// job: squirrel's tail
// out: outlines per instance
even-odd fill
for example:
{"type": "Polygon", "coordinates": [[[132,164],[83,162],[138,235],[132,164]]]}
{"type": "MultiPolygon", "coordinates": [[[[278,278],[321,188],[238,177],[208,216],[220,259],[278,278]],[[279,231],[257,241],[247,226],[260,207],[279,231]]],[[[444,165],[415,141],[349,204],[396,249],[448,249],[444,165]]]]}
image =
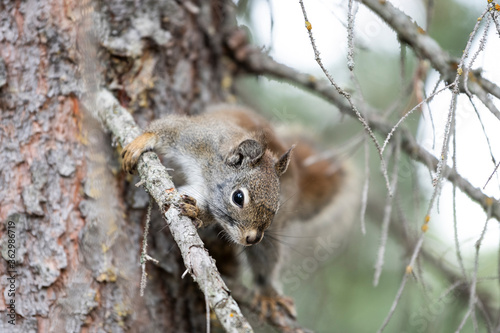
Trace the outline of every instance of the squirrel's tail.
{"type": "Polygon", "coordinates": [[[299,260],[298,256],[305,258],[320,255],[319,261],[326,260],[326,256],[320,256],[326,252],[331,256],[340,252],[340,248],[347,244],[354,221],[359,221],[359,210],[361,195],[361,186],[358,173],[350,158],[344,154],[330,150],[326,152],[319,153],[311,136],[300,131],[289,131],[282,136],[288,142],[298,143],[294,152],[296,168],[297,182],[299,190],[298,197],[295,203],[296,218],[286,227],[287,242],[296,249],[294,257],[299,260]]]}

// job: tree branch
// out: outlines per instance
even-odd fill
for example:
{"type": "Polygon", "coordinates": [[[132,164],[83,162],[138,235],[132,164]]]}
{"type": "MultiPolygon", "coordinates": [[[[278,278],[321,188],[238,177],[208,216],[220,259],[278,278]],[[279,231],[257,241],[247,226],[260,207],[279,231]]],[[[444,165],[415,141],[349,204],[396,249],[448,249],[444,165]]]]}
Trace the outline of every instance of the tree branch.
{"type": "MultiPolygon", "coordinates": [[[[400,41],[409,45],[419,57],[429,60],[432,65],[441,75],[444,80],[448,82],[452,82],[457,74],[457,68],[458,60],[451,57],[448,53],[444,51],[434,39],[427,35],[424,30],[414,23],[413,19],[387,1],[373,0],[356,0],[365,5],[372,11],[385,21],[396,33],[400,41]]],[[[500,87],[480,76],[480,71],[469,72],[474,79],[467,82],[467,90],[462,84],[460,88],[461,93],[469,91],[473,94],[485,93],[489,93],[500,99],[500,87]]],[[[495,109],[491,112],[500,120],[500,113],[495,109]]]]}
{"type": "MultiPolygon", "coordinates": [[[[155,153],[149,152],[142,155],[139,161],[137,169],[147,191],[157,203],[170,229],[172,236],[178,245],[186,267],[192,277],[197,283],[208,299],[210,306],[227,332],[243,332],[248,333],[253,331],[246,319],[242,314],[238,305],[230,294],[230,292],[217,269],[214,260],[210,257],[191,220],[185,216],[181,216],[178,206],[181,201],[180,195],[175,189],[170,177],[155,153]]],[[[99,118],[118,140],[121,145],[125,146],[141,133],[129,112],[123,108],[109,91],[101,90],[96,95],[97,114],[99,118]]]]}
{"type": "MultiPolygon", "coordinates": [[[[458,299],[466,305],[469,300],[469,295],[466,291],[471,288],[466,276],[464,276],[448,263],[443,256],[437,255],[433,249],[422,245],[420,253],[423,258],[431,265],[440,271],[448,282],[453,285],[460,287],[460,292],[456,295],[458,299]]],[[[413,235],[409,235],[400,219],[393,216],[391,223],[392,227],[390,230],[392,236],[396,240],[404,247],[406,253],[412,253],[419,239],[413,235]]],[[[491,292],[487,289],[477,289],[477,296],[480,303],[485,304],[485,311],[483,314],[485,321],[495,313],[492,307],[491,292]]],[[[368,208],[372,222],[374,222],[380,227],[379,221],[381,221],[384,213],[381,207],[383,207],[383,202],[379,200],[371,201],[368,208]]]]}
{"type": "MultiPolygon", "coordinates": [[[[240,42],[242,32],[238,31],[228,39],[228,47],[232,49],[234,58],[247,72],[262,75],[268,75],[277,79],[282,79],[315,93],[338,107],[339,111],[350,116],[355,116],[350,105],[326,80],[317,79],[313,76],[299,72],[285,65],[278,63],[252,46],[240,42]]],[[[491,209],[491,216],[500,222],[500,203],[486,195],[450,167],[444,165],[442,170],[444,177],[454,184],[487,212],[489,203],[493,202],[491,209]]],[[[398,128],[396,132],[400,133],[402,149],[413,159],[424,164],[431,170],[436,170],[439,160],[417,143],[412,134],[405,128],[398,128]]],[[[380,117],[377,110],[364,104],[359,106],[359,110],[371,128],[386,137],[393,127],[380,117]]]]}

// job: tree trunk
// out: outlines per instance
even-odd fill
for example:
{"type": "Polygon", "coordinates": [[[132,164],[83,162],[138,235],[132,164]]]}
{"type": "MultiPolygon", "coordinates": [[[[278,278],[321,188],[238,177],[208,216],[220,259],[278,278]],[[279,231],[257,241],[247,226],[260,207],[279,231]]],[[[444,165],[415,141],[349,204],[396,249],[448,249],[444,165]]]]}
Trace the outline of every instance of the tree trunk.
{"type": "Polygon", "coordinates": [[[3,260],[0,269],[2,291],[0,332],[76,332],[85,331],[200,332],[205,330],[205,306],[202,294],[190,278],[180,278],[185,269],[178,250],[161,218],[154,212],[149,240],[149,253],[161,262],[158,266],[148,265],[148,283],[144,297],[139,297],[141,241],[148,197],[143,189],[133,186],[138,180],[124,174],[119,165],[118,151],[112,148],[112,138],[80,103],[83,96],[102,86],[107,87],[133,115],[140,126],[167,113],[200,113],[207,104],[231,99],[232,68],[223,56],[223,36],[234,23],[231,4],[219,1],[130,1],[118,0],[95,3],[75,0],[7,1],[0,3],[0,142],[0,241],[3,260]]]}

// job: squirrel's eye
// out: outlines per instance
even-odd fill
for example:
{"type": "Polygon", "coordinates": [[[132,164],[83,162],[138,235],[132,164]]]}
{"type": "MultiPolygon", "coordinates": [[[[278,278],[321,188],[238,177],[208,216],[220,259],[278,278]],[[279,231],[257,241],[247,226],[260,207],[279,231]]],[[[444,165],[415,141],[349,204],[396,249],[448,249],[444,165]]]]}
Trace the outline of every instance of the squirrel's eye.
{"type": "Polygon", "coordinates": [[[245,196],[242,190],[235,190],[237,191],[233,192],[232,199],[235,204],[240,207],[243,207],[245,200],[245,196]]]}
{"type": "Polygon", "coordinates": [[[250,198],[248,190],[244,187],[241,187],[241,188],[234,190],[231,195],[230,200],[232,205],[237,207],[239,208],[243,208],[249,202],[250,198]]]}

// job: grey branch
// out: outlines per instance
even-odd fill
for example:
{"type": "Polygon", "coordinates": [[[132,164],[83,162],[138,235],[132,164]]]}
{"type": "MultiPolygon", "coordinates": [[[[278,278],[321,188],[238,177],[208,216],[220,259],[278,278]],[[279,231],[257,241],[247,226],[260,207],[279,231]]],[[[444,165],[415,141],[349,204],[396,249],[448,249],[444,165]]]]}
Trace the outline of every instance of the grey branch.
{"type": "MultiPolygon", "coordinates": [[[[371,0],[357,0],[365,5],[372,11],[385,21],[397,34],[400,41],[409,45],[420,58],[429,60],[432,65],[441,75],[445,81],[452,82],[457,74],[457,68],[458,60],[453,58],[439,46],[439,44],[414,23],[413,19],[395,7],[389,1],[371,0]]],[[[467,85],[467,89],[461,85],[461,92],[465,92],[469,91],[473,94],[484,95],[488,93],[500,99],[500,87],[480,76],[480,71],[474,71],[470,73],[474,76],[474,80],[468,80],[467,85]]],[[[500,113],[496,109],[490,109],[494,116],[500,120],[500,113]]]]}
{"type": "MultiPolygon", "coordinates": [[[[142,155],[138,164],[138,171],[146,189],[158,205],[170,229],[172,236],[178,245],[186,267],[192,277],[197,283],[208,299],[210,306],[227,332],[243,332],[248,333],[253,331],[247,320],[242,314],[238,305],[230,294],[230,292],[217,269],[214,260],[210,257],[191,220],[184,216],[179,215],[178,205],[181,199],[179,194],[175,189],[170,177],[156,154],[151,151],[142,155]]],[[[113,134],[122,146],[126,145],[141,133],[129,112],[123,108],[109,91],[101,90],[96,97],[97,115],[102,122],[113,134]]]]}
{"type": "MultiPolygon", "coordinates": [[[[356,116],[352,112],[350,104],[325,80],[320,80],[311,75],[307,74],[301,73],[285,65],[278,63],[268,56],[256,49],[248,45],[239,45],[233,49],[236,59],[248,72],[263,75],[268,75],[277,79],[282,79],[309,90],[337,106],[341,113],[351,116],[356,116]]],[[[443,176],[449,181],[454,184],[463,192],[476,202],[486,211],[491,203],[491,216],[500,222],[500,203],[486,195],[478,188],[473,185],[450,167],[443,165],[443,176]]],[[[438,159],[417,143],[410,131],[403,127],[397,129],[400,135],[402,148],[404,152],[414,160],[422,163],[431,170],[436,170],[438,163],[438,159]]],[[[366,104],[359,106],[359,110],[371,128],[385,137],[389,134],[393,126],[379,116],[378,111],[366,104]]]]}

